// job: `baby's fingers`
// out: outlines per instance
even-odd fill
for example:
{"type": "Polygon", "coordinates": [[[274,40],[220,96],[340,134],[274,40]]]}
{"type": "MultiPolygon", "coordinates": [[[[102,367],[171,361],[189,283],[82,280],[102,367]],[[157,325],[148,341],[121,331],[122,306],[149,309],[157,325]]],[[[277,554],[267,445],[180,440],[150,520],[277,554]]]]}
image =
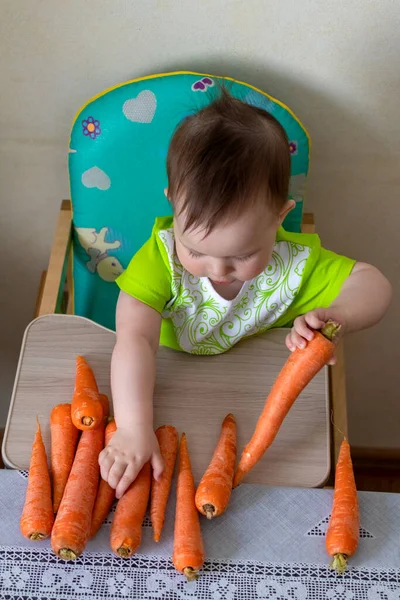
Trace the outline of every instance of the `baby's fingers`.
{"type": "Polygon", "coordinates": [[[310,341],[313,339],[314,335],[313,331],[308,326],[304,316],[295,319],[293,325],[293,329],[295,333],[296,333],[298,337],[294,337],[292,330],[292,340],[301,338],[303,344],[296,343],[297,346],[301,348],[305,347],[305,343],[304,340],[310,341]]]}
{"type": "Polygon", "coordinates": [[[106,448],[99,454],[99,458],[98,460],[100,467],[101,478],[108,482],[109,473],[114,461],[113,457],[112,457],[107,448],[106,448]]]}
{"type": "Polygon", "coordinates": [[[119,481],[118,485],[116,487],[116,498],[120,499],[138,475],[142,467],[139,463],[129,463],[126,469],[119,481]]]}

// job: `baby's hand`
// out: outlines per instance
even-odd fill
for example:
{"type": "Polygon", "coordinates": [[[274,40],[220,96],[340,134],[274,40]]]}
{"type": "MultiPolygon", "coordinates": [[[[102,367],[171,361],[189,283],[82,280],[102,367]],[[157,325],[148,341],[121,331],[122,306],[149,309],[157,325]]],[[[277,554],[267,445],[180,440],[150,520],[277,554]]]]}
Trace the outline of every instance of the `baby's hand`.
{"type": "MultiPolygon", "coordinates": [[[[342,326],[340,332],[341,336],[344,332],[345,326],[344,320],[333,308],[329,309],[319,308],[321,309],[316,309],[296,318],[293,324],[293,327],[286,338],[286,344],[289,350],[293,352],[297,348],[305,348],[308,341],[312,340],[314,336],[314,330],[319,330],[325,325],[327,321],[331,319],[338,323],[342,326]]],[[[334,354],[328,363],[328,364],[332,365],[336,364],[336,357],[334,354]]]]}
{"type": "Polygon", "coordinates": [[[119,499],[125,492],[129,486],[136,478],[145,463],[150,461],[153,469],[153,474],[156,480],[161,476],[164,466],[156,436],[152,428],[139,425],[130,429],[118,428],[107,447],[99,454],[99,461],[102,478],[109,483],[112,488],[116,489],[116,497],[119,499]]]}

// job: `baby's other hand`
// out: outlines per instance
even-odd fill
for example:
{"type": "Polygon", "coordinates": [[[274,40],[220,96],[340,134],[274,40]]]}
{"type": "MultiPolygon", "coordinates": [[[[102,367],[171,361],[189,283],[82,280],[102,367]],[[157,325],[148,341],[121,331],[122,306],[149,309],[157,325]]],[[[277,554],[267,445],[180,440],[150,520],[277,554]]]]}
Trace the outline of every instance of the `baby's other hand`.
{"type": "Polygon", "coordinates": [[[136,478],[145,463],[150,461],[153,469],[153,474],[156,480],[161,476],[164,466],[156,436],[152,428],[141,425],[125,429],[123,428],[118,428],[107,447],[100,453],[99,458],[100,469],[102,478],[109,483],[110,486],[116,490],[116,497],[119,499],[125,492],[129,486],[136,478]]]}
{"type": "MultiPolygon", "coordinates": [[[[320,308],[309,312],[295,319],[292,329],[286,338],[286,344],[289,350],[292,352],[297,348],[306,348],[307,342],[312,340],[314,336],[314,330],[319,330],[325,325],[327,321],[332,320],[338,323],[342,326],[339,334],[343,335],[345,328],[345,323],[343,318],[337,312],[334,308],[328,309],[320,308]]],[[[332,365],[336,364],[336,357],[334,354],[327,364],[332,365]]]]}

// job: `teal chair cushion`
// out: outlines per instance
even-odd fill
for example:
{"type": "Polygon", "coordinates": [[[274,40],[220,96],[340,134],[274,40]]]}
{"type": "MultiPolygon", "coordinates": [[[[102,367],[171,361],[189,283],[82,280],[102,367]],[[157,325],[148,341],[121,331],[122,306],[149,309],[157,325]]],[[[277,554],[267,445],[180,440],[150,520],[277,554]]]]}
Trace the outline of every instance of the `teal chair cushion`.
{"type": "Polygon", "coordinates": [[[69,154],[70,185],[73,210],[73,289],[75,314],[85,316],[106,327],[115,329],[115,306],[119,290],[114,280],[127,266],[131,258],[149,236],[156,217],[170,214],[171,208],[165,198],[163,189],[167,186],[166,161],[169,142],[176,127],[184,118],[208,104],[216,95],[218,81],[224,82],[233,96],[271,112],[284,127],[290,140],[291,162],[290,196],[296,200],[296,208],[289,215],[283,226],[290,231],[300,231],[302,217],[304,188],[308,171],[310,143],[306,130],[292,112],[280,102],[251,86],[229,79],[188,72],[179,72],[142,78],[119,85],[100,94],[92,99],[79,111],[72,129],[69,154]]]}

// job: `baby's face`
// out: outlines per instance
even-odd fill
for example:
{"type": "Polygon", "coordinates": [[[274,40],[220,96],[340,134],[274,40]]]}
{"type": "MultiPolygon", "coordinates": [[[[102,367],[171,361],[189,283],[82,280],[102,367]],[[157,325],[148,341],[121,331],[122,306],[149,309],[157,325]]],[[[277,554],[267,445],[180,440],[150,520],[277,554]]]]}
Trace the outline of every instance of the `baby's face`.
{"type": "Polygon", "coordinates": [[[200,228],[183,231],[184,215],[175,215],[174,222],[176,249],[179,260],[187,271],[196,276],[209,278],[214,284],[231,284],[235,282],[243,282],[254,278],[266,268],[270,260],[277,230],[288,211],[284,211],[278,216],[262,203],[252,207],[233,221],[219,225],[204,237],[204,229],[200,228]]]}

